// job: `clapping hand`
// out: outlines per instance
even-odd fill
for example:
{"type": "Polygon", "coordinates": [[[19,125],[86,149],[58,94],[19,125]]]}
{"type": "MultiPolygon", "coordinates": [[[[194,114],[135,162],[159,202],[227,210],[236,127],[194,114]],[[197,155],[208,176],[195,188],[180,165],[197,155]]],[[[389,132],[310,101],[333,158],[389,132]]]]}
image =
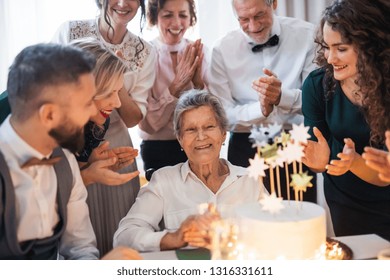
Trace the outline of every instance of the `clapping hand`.
{"type": "Polygon", "coordinates": [[[350,170],[358,154],[356,153],[355,148],[355,143],[349,138],[345,138],[344,141],[345,144],[342,152],[337,154],[338,159],[340,160],[331,160],[329,164],[327,166],[326,164],[327,173],[331,175],[338,176],[345,174],[346,172],[350,170]]]}
{"type": "Polygon", "coordinates": [[[307,144],[302,144],[304,147],[304,156],[301,161],[310,168],[317,172],[321,172],[325,171],[325,168],[329,160],[330,154],[330,149],[328,144],[321,132],[318,128],[314,127],[313,132],[319,142],[311,141],[313,140],[308,140],[307,144]]]}
{"type": "Polygon", "coordinates": [[[118,159],[112,167],[111,166],[112,170],[117,171],[123,168],[132,164],[137,156],[138,156],[138,150],[128,146],[124,147],[120,147],[114,148],[108,151],[108,153],[112,156],[116,156],[118,159]]]}
{"type": "MultiPolygon", "coordinates": [[[[379,179],[385,182],[389,182],[390,184],[390,153],[382,150],[377,149],[370,147],[365,147],[364,151],[365,151],[362,156],[366,163],[366,165],[379,173],[379,179]]],[[[386,131],[386,145],[389,152],[390,150],[390,131],[386,131]]]]}
{"type": "Polygon", "coordinates": [[[94,149],[89,159],[88,164],[81,172],[84,183],[87,185],[94,183],[102,183],[108,185],[119,185],[131,180],[139,175],[139,171],[132,172],[123,174],[115,172],[133,163],[135,158],[138,154],[137,150],[130,147],[121,147],[109,149],[109,144],[106,140],[98,147],[94,149]]]}
{"type": "Polygon", "coordinates": [[[171,84],[169,88],[171,94],[176,97],[179,97],[184,88],[189,84],[193,78],[198,66],[199,58],[197,54],[198,50],[193,44],[189,44],[184,51],[183,55],[177,54],[177,65],[175,69],[174,68],[175,73],[175,77],[171,84]]]}
{"type": "Polygon", "coordinates": [[[280,102],[281,96],[281,89],[282,83],[280,79],[278,79],[277,75],[268,69],[264,68],[263,72],[266,76],[261,77],[256,80],[252,82],[252,87],[258,94],[262,112],[265,117],[269,116],[273,110],[273,106],[277,106],[280,102]]]}
{"type": "Polygon", "coordinates": [[[138,150],[128,146],[121,147],[117,147],[109,150],[109,142],[105,140],[102,144],[93,150],[89,158],[89,163],[91,164],[96,161],[101,160],[105,160],[111,158],[116,158],[115,162],[110,166],[111,170],[117,171],[133,163],[135,158],[138,156],[138,150]]]}
{"type": "Polygon", "coordinates": [[[203,44],[201,43],[201,39],[199,39],[195,41],[192,46],[196,49],[196,53],[197,57],[199,57],[196,69],[195,70],[192,80],[193,84],[196,89],[203,89],[204,87],[204,83],[202,75],[202,67],[204,55],[203,50],[203,44]]]}

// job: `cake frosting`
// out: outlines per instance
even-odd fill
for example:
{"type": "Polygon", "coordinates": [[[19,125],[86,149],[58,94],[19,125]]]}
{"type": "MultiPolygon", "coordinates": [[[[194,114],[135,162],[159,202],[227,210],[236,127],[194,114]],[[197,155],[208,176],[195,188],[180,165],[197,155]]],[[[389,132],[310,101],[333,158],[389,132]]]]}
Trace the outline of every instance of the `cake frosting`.
{"type": "Polygon", "coordinates": [[[268,211],[264,211],[259,203],[252,203],[239,206],[236,210],[236,215],[240,222],[240,235],[239,239],[245,259],[297,259],[301,260],[306,259],[315,259],[320,258],[323,251],[326,240],[326,225],[325,210],[321,207],[313,203],[307,202],[285,201],[281,201],[284,207],[278,214],[272,214],[268,211]]]}

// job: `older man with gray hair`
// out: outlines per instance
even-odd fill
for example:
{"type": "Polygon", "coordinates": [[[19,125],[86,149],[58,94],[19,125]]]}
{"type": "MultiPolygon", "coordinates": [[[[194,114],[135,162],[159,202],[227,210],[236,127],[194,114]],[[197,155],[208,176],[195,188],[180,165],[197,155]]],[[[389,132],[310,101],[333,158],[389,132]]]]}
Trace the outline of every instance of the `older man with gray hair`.
{"type": "MultiPolygon", "coordinates": [[[[229,121],[229,129],[231,133],[228,150],[228,160],[234,164],[246,167],[249,163],[248,159],[254,157],[256,151],[249,139],[250,131],[253,125],[265,125],[276,122],[288,128],[294,123],[304,122],[301,113],[301,87],[305,78],[315,67],[313,60],[315,51],[314,38],[314,25],[299,19],[278,16],[274,14],[277,7],[277,0],[232,0],[233,11],[240,25],[240,29],[232,31],[217,41],[212,51],[209,88],[211,92],[219,97],[227,113],[229,121]]],[[[308,200],[315,200],[315,193],[312,198],[308,200]]]]}

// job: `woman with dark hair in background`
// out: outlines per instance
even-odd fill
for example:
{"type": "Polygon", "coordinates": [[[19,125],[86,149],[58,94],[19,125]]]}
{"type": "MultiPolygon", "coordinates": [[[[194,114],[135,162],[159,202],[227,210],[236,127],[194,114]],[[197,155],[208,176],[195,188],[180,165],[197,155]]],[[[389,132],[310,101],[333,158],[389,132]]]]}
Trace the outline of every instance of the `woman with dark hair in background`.
{"type": "Polygon", "coordinates": [[[317,172],[323,172],[325,196],[330,210],[334,231],[337,236],[375,233],[390,240],[390,188],[383,188],[389,184],[380,179],[377,171],[367,166],[361,155],[365,146],[373,146],[383,149],[385,130],[390,128],[390,78],[389,74],[390,62],[390,3],[386,0],[336,0],[324,12],[316,39],[318,49],[316,61],[321,68],[312,72],[305,81],[303,88],[303,112],[306,125],[311,127],[310,132],[314,141],[309,141],[305,149],[304,163],[317,172]]]}
{"type": "Polygon", "coordinates": [[[157,53],[156,79],[148,98],[148,111],[145,119],[140,122],[140,135],[143,140],[141,144],[141,154],[144,164],[144,169],[147,170],[151,168],[156,169],[186,161],[187,158],[176,138],[173,129],[173,112],[178,99],[183,91],[194,88],[203,89],[207,82],[206,76],[207,64],[203,46],[200,39],[193,42],[183,37],[187,30],[195,25],[197,20],[194,0],[149,0],[147,7],[147,19],[150,26],[157,26],[160,35],[151,42],[155,46],[157,53]]]}

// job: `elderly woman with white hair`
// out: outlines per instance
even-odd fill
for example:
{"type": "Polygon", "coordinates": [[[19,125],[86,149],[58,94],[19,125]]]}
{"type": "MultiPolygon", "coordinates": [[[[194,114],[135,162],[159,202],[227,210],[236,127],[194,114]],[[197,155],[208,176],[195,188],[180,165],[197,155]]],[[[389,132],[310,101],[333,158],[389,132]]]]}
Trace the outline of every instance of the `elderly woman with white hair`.
{"type": "Polygon", "coordinates": [[[218,208],[232,209],[239,204],[256,201],[260,193],[260,187],[256,181],[248,177],[246,169],[231,164],[226,160],[220,158],[220,151],[226,137],[227,124],[228,122],[223,107],[217,98],[206,91],[193,89],[185,93],[179,99],[174,114],[174,130],[177,138],[188,158],[186,162],[157,170],[153,175],[149,184],[141,189],[135,203],[128,213],[126,217],[122,219],[114,236],[114,246],[125,245],[141,251],[157,251],[181,248],[188,245],[198,247],[205,247],[207,243],[207,238],[201,225],[211,221],[199,215],[198,206],[204,203],[212,203],[218,208]],[[164,226],[160,227],[162,221],[164,226]]]}

